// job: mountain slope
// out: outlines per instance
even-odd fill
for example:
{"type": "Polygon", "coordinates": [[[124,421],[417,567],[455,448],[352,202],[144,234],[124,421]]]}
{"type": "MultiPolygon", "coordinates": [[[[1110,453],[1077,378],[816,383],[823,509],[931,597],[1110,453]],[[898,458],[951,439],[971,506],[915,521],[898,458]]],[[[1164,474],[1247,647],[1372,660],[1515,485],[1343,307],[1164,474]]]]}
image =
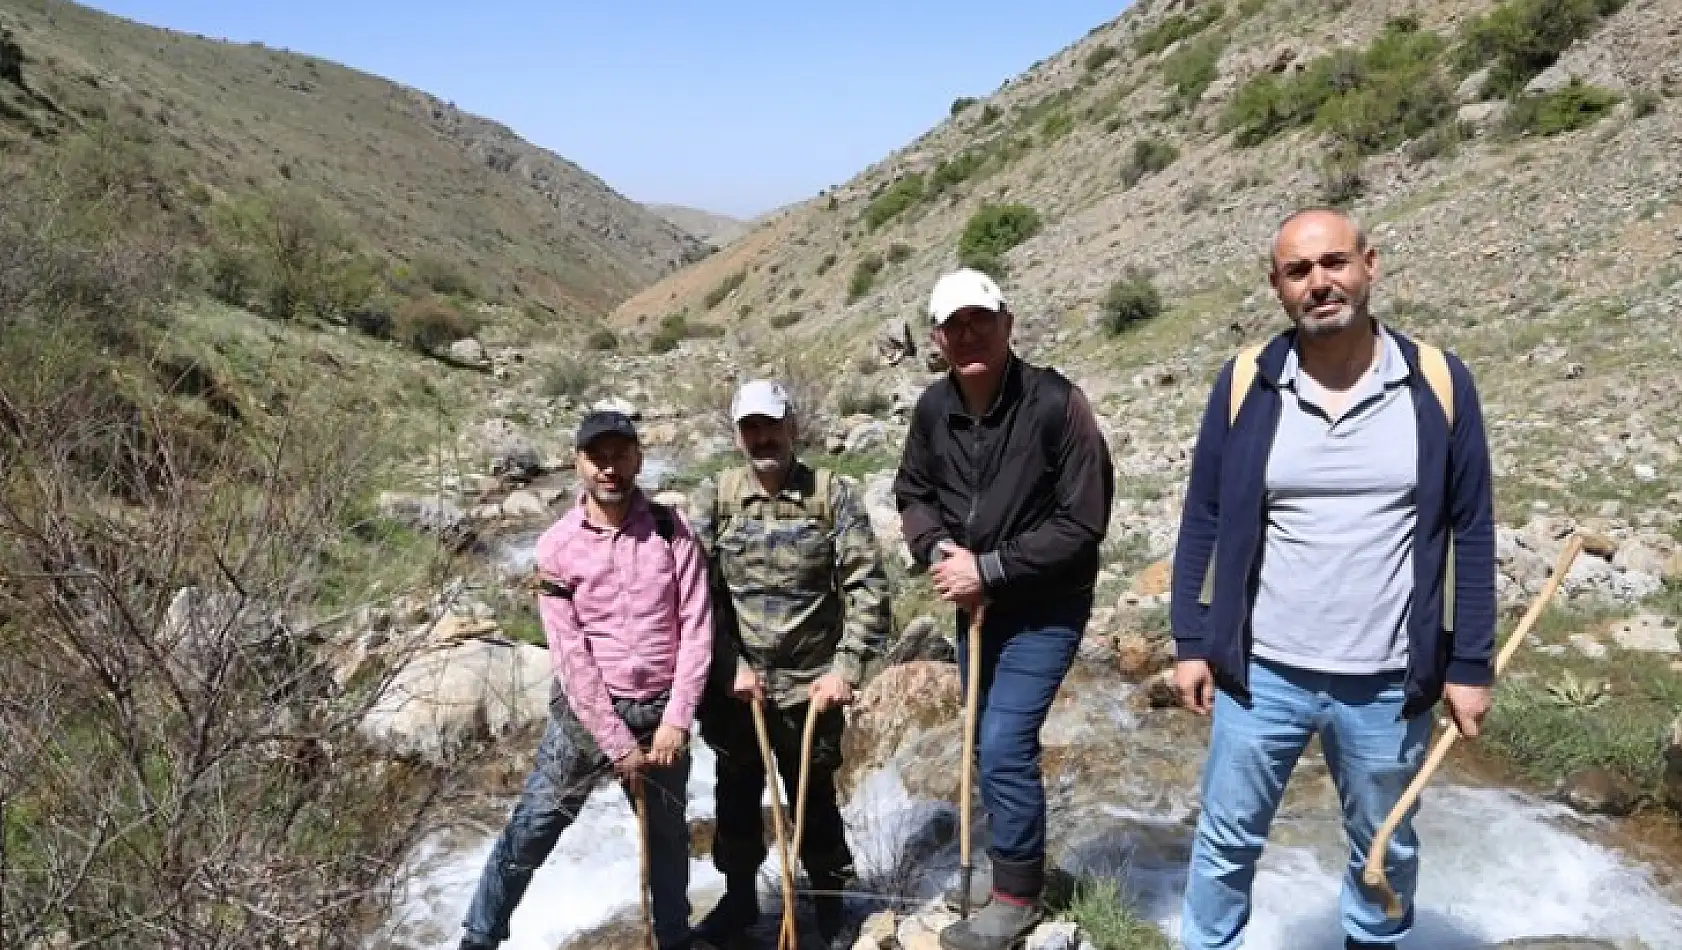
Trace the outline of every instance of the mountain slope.
{"type": "Polygon", "coordinates": [[[615,192],[592,174],[523,140],[502,125],[468,114],[430,95],[321,60],[252,44],[239,45],[148,27],[58,0],[0,0],[0,27],[8,28],[17,55],[0,55],[0,146],[35,163],[69,132],[108,120],[129,135],[166,147],[172,161],[213,194],[288,187],[323,199],[365,240],[397,260],[411,260],[423,252],[456,262],[492,297],[528,296],[567,312],[600,313],[635,290],[706,252],[694,237],[615,192]]]}
{"type": "Polygon", "coordinates": [[[712,212],[678,205],[662,204],[647,204],[647,208],[688,233],[716,247],[726,246],[752,228],[751,222],[712,212]]]}
{"type": "Polygon", "coordinates": [[[955,103],[953,117],[827,194],[791,209],[722,252],[636,295],[614,313],[621,325],[653,327],[673,312],[723,325],[745,364],[793,354],[830,380],[831,402],[864,391],[913,392],[927,377],[907,362],[884,372],[867,357],[883,319],[909,320],[919,340],[928,332],[920,312],[935,276],[960,262],[961,233],[986,205],[1023,203],[1039,221],[1016,246],[992,249],[1017,315],[1017,343],[1029,358],[1054,363],[1087,385],[1107,424],[1127,488],[1169,511],[1210,378],[1238,346],[1284,325],[1265,281],[1264,255],[1271,231],[1290,209],[1329,202],[1345,203],[1371,231],[1385,267],[1374,305],[1399,326],[1462,353],[1479,376],[1498,460],[1498,502],[1504,519],[1522,520],[1534,510],[1617,511],[1675,522],[1663,509],[1682,500],[1675,313],[1682,304],[1682,109],[1682,7],[1673,0],[1527,0],[1498,4],[1480,0],[1202,4],[1144,1],[981,100],[955,103]],[[1142,271],[1161,294],[1163,313],[1117,334],[1107,327],[1103,301],[1112,284],[1142,271]],[[1509,56],[1544,33],[1562,51],[1552,65],[1509,56]]]}

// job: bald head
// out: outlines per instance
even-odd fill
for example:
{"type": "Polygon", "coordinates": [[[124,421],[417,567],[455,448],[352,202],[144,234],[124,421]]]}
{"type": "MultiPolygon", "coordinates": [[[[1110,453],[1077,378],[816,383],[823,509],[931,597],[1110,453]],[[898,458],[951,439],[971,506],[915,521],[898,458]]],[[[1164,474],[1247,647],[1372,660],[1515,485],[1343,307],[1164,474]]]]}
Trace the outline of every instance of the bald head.
{"type": "Polygon", "coordinates": [[[1277,228],[1272,247],[1269,280],[1286,312],[1300,331],[1309,336],[1333,336],[1370,321],[1368,305],[1372,286],[1378,275],[1377,255],[1357,223],[1348,215],[1332,209],[1309,209],[1292,214],[1277,228]]]}
{"type": "Polygon", "coordinates": [[[1281,245],[1287,238],[1295,238],[1299,230],[1324,228],[1337,232],[1353,246],[1357,253],[1365,252],[1369,244],[1365,231],[1353,217],[1342,211],[1331,208],[1308,208],[1294,212],[1284,219],[1275,230],[1270,246],[1269,261],[1270,269],[1276,270],[1279,265],[1281,245]]]}

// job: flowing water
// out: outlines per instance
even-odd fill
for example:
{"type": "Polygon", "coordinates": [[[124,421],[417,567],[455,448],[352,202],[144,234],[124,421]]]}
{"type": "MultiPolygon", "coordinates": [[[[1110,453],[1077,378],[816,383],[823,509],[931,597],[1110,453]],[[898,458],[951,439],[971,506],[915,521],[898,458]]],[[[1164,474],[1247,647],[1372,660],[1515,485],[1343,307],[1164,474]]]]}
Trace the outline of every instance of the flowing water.
{"type": "MultiPolygon", "coordinates": [[[[1418,826],[1422,863],[1416,931],[1404,947],[1420,950],[1471,950],[1504,940],[1533,936],[1595,937],[1631,950],[1682,950],[1682,861],[1648,866],[1613,846],[1617,829],[1527,794],[1440,781],[1425,794],[1418,826]]],[[[1134,688],[1108,674],[1076,669],[1044,729],[1053,854],[1071,871],[1116,879],[1135,906],[1171,934],[1176,931],[1203,752],[1202,736],[1178,713],[1138,713],[1127,701],[1134,688]]],[[[943,723],[901,742],[898,753],[863,777],[845,808],[854,855],[878,899],[857,901],[861,913],[886,901],[912,905],[935,896],[956,879],[955,775],[959,752],[957,723],[943,723]]],[[[1253,950],[1339,950],[1338,895],[1346,858],[1335,796],[1319,759],[1311,752],[1299,768],[1260,865],[1247,947],[1253,950]]],[[[598,788],[534,881],[513,920],[508,950],[549,950],[637,904],[639,869],[634,817],[616,785],[598,788]]],[[[411,950],[454,948],[462,918],[499,826],[437,834],[410,858],[411,876],[395,912],[370,945],[411,950]]],[[[713,757],[698,741],[689,785],[691,821],[709,821],[713,814],[713,757]]],[[[691,897],[699,911],[708,908],[723,884],[707,858],[691,862],[691,897]]],[[[507,539],[494,557],[504,571],[529,571],[535,532],[507,539]]],[[[671,467],[652,457],[640,481],[654,489],[671,467]]],[[[762,880],[775,879],[775,853],[762,880]]]]}

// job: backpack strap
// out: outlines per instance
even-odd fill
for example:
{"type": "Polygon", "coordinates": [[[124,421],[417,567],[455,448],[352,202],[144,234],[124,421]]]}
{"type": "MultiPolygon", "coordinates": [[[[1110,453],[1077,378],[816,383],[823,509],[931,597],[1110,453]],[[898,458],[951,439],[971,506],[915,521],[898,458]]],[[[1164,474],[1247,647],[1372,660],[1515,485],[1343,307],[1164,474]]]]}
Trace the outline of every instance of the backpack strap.
{"type": "Polygon", "coordinates": [[[835,523],[832,500],[833,496],[833,488],[836,476],[832,470],[813,466],[814,478],[814,491],[807,500],[806,507],[808,516],[818,519],[828,530],[833,530],[835,523]]]}
{"type": "MultiPolygon", "coordinates": [[[[1456,419],[1452,379],[1445,354],[1440,348],[1416,341],[1419,369],[1435,396],[1451,429],[1456,419]]],[[[1452,530],[1448,533],[1443,576],[1442,605],[1442,629],[1451,635],[1455,628],[1456,584],[1455,563],[1455,542],[1452,530]]]]}
{"type": "Polygon", "coordinates": [[[1455,408],[1452,379],[1445,354],[1440,348],[1424,343],[1417,343],[1419,368],[1436,397],[1450,426],[1455,423],[1455,408]]]}
{"type": "Polygon", "coordinates": [[[1234,360],[1229,397],[1229,426],[1235,423],[1244,400],[1253,383],[1258,370],[1258,358],[1265,345],[1265,341],[1242,348],[1234,360]]]}
{"type": "Polygon", "coordinates": [[[656,532],[667,544],[671,545],[676,532],[675,515],[669,506],[650,500],[650,506],[656,532]]]}

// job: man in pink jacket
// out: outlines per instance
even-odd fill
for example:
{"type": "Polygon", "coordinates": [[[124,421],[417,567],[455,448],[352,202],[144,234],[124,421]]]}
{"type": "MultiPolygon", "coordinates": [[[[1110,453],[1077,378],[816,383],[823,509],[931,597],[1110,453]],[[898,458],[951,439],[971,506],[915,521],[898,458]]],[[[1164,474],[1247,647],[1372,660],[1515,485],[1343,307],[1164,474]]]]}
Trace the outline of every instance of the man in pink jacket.
{"type": "Polygon", "coordinates": [[[654,926],[660,950],[681,950],[691,945],[687,892],[689,834],[686,821],[687,741],[711,658],[711,614],[703,556],[686,521],[676,511],[649,502],[634,481],[643,459],[632,420],[617,412],[595,412],[584,418],[576,437],[580,500],[537,543],[537,563],[543,586],[540,608],[559,688],[551,701],[549,722],[523,794],[489,858],[465,920],[461,950],[490,950],[509,937],[508,923],[531,878],[583,806],[598,779],[611,768],[629,796],[646,791],[654,926]]]}

